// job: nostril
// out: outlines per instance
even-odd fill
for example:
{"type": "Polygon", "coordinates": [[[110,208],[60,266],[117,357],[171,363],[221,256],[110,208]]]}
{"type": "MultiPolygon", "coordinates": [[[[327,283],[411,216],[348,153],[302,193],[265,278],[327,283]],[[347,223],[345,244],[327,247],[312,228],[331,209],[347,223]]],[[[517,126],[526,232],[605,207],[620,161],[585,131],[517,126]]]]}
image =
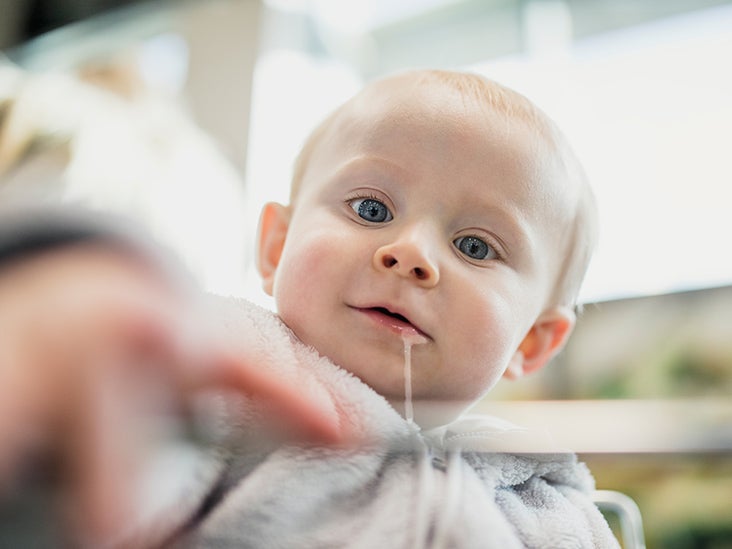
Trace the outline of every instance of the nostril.
{"type": "Polygon", "coordinates": [[[390,268],[397,264],[397,259],[390,255],[385,255],[382,260],[384,266],[388,268],[390,268]]]}
{"type": "Polygon", "coordinates": [[[417,279],[422,280],[426,279],[429,276],[427,272],[423,269],[419,267],[414,267],[413,271],[417,279]]]}

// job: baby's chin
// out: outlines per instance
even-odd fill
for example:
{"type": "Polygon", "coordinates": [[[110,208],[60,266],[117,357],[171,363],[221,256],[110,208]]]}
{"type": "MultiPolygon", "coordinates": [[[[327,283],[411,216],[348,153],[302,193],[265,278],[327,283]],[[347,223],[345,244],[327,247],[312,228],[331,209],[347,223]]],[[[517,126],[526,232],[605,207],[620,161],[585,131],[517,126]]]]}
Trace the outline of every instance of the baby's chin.
{"type": "MultiPolygon", "coordinates": [[[[413,421],[423,430],[428,430],[448,425],[456,420],[475,403],[471,401],[439,400],[421,400],[415,399],[412,401],[413,417],[413,421]]],[[[401,415],[406,418],[406,408],[404,394],[399,397],[385,397],[394,409],[401,415]]]]}

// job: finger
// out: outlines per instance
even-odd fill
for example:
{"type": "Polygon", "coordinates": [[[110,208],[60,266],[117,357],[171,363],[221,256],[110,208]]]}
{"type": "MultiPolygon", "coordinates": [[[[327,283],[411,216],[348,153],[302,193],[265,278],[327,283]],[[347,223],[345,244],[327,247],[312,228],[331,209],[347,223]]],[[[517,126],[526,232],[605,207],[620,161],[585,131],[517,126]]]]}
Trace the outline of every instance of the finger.
{"type": "Polygon", "coordinates": [[[208,367],[196,383],[199,388],[232,389],[268,403],[280,421],[296,438],[319,444],[341,444],[345,442],[346,436],[339,424],[337,415],[327,411],[313,399],[302,394],[293,383],[284,381],[271,373],[254,367],[246,361],[219,350],[208,360],[208,367]]]}
{"type": "Polygon", "coordinates": [[[108,323],[113,329],[111,333],[120,339],[129,354],[127,360],[133,368],[154,366],[164,371],[158,372],[167,377],[175,393],[186,399],[205,389],[224,389],[233,390],[267,402],[280,425],[287,428],[289,435],[298,439],[320,444],[343,444],[346,437],[339,425],[337,416],[324,410],[318,403],[305,396],[293,385],[229,353],[216,348],[206,340],[198,324],[193,323],[189,315],[172,316],[171,309],[163,307],[143,309],[139,308],[108,313],[108,323]]]}
{"type": "Polygon", "coordinates": [[[137,439],[135,429],[140,426],[133,421],[136,416],[134,392],[137,386],[126,377],[125,364],[111,364],[109,357],[95,361],[96,369],[83,380],[84,384],[76,394],[76,400],[69,416],[69,433],[70,441],[66,458],[70,477],[69,505],[66,510],[78,542],[84,546],[94,546],[98,543],[113,539],[123,531],[124,525],[130,523],[133,514],[134,490],[141,467],[139,460],[141,441],[137,439]]]}
{"type": "Polygon", "coordinates": [[[223,389],[232,390],[267,402],[281,425],[287,427],[291,436],[314,443],[325,444],[343,444],[346,438],[340,427],[336,414],[329,413],[314,400],[303,395],[292,382],[285,381],[271,373],[256,367],[246,360],[218,348],[206,340],[202,332],[182,318],[171,321],[169,316],[164,322],[152,316],[126,318],[125,331],[142,359],[137,364],[163,364],[180,394],[188,398],[205,389],[223,389]]]}

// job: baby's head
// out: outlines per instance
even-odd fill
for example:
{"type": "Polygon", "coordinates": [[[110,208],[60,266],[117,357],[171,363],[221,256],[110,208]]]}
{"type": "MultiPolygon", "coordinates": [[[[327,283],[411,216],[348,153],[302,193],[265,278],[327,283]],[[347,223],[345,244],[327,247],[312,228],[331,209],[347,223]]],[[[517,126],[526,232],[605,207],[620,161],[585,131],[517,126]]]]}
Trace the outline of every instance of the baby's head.
{"type": "Polygon", "coordinates": [[[274,296],[279,315],[301,340],[363,380],[398,407],[404,398],[404,338],[424,340],[412,348],[412,383],[416,422],[424,427],[449,421],[486,393],[502,376],[517,377],[542,367],[561,347],[574,326],[574,304],[595,240],[595,204],[581,168],[555,125],[523,96],[476,75],[441,71],[415,71],[388,77],[371,84],[327,118],[307,140],[296,165],[290,206],[267,204],[261,218],[258,263],[266,291],[274,296]]]}

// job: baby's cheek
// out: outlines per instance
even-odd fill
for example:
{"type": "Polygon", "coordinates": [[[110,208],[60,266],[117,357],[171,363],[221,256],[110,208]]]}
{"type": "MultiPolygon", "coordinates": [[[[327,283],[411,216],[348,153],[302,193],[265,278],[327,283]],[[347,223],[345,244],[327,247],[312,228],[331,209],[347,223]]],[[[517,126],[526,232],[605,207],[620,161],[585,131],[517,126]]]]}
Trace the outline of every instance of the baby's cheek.
{"type": "Polygon", "coordinates": [[[307,311],[308,302],[314,291],[317,291],[317,263],[309,261],[298,261],[293,258],[282,258],[285,260],[281,263],[275,279],[274,296],[278,311],[283,318],[307,311]]]}
{"type": "Polygon", "coordinates": [[[501,376],[516,347],[515,325],[510,307],[499,298],[487,300],[475,300],[466,307],[463,328],[459,333],[460,340],[457,346],[462,349],[461,356],[466,375],[464,381],[468,385],[472,382],[475,390],[482,393],[495,383],[501,376]]]}
{"type": "Polygon", "coordinates": [[[306,286],[321,293],[325,291],[330,291],[341,282],[343,265],[348,262],[348,245],[340,237],[323,232],[319,232],[306,238],[304,236],[298,246],[293,248],[287,262],[287,270],[293,275],[295,285],[299,287],[306,286]]]}
{"type": "Polygon", "coordinates": [[[278,312],[284,321],[303,339],[306,335],[307,326],[327,320],[320,317],[325,314],[325,304],[337,287],[338,271],[337,273],[338,261],[334,256],[333,247],[323,238],[311,237],[299,238],[297,246],[286,248],[281,259],[275,279],[274,294],[278,312]]]}

